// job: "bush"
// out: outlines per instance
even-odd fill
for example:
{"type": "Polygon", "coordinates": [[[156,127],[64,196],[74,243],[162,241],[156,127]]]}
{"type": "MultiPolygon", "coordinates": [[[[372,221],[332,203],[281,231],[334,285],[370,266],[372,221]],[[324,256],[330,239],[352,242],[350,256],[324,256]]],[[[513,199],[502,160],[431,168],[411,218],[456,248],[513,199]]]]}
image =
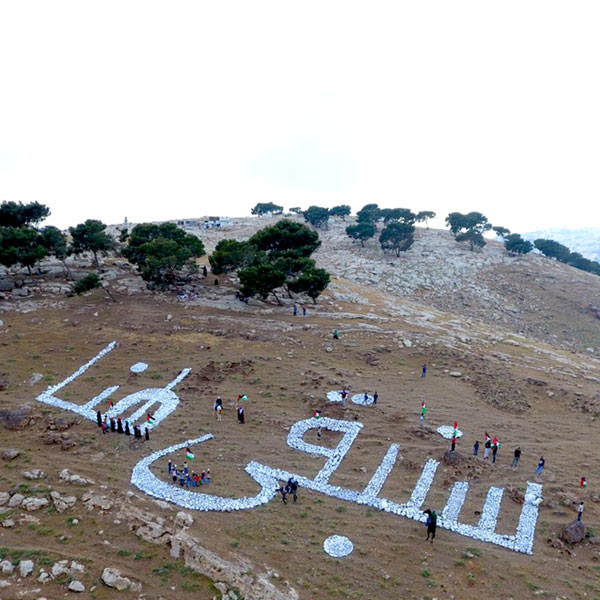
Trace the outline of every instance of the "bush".
{"type": "Polygon", "coordinates": [[[87,291],[97,288],[101,286],[99,278],[97,274],[93,273],[89,273],[74,284],[74,292],[79,295],[87,291]]]}

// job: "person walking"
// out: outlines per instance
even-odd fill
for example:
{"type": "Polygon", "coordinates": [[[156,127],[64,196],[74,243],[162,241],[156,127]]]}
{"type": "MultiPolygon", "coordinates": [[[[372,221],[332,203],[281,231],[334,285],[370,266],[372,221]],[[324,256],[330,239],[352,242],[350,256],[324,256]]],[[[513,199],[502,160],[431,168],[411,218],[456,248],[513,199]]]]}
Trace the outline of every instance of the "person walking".
{"type": "Polygon", "coordinates": [[[498,448],[499,447],[498,443],[496,443],[492,445],[492,462],[495,463],[496,463],[497,454],[498,448]]]}
{"type": "Polygon", "coordinates": [[[473,447],[473,454],[474,456],[478,456],[479,449],[480,443],[477,439],[473,447]]]}
{"type": "Polygon", "coordinates": [[[373,396],[373,402],[374,406],[376,403],[377,405],[378,395],[377,391],[376,391],[373,396]]]}
{"type": "Polygon", "coordinates": [[[538,465],[535,470],[535,475],[541,475],[543,472],[545,465],[545,460],[543,456],[541,456],[538,465]]]}
{"type": "Polygon", "coordinates": [[[577,521],[581,522],[584,509],[584,503],[585,502],[581,501],[577,508],[577,521]]]}
{"type": "Polygon", "coordinates": [[[512,467],[515,468],[517,467],[521,456],[521,450],[519,445],[514,451],[514,454],[512,463],[512,467]]]}

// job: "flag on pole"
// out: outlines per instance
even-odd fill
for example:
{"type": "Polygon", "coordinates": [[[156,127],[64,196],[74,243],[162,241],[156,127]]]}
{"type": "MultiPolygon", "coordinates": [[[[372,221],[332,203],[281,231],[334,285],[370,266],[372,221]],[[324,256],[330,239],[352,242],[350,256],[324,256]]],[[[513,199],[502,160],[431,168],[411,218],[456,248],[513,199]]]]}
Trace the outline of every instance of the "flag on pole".
{"type": "Polygon", "coordinates": [[[147,423],[145,423],[149,426],[153,426],[154,424],[154,417],[149,413],[147,413],[147,423]]]}
{"type": "Polygon", "coordinates": [[[249,400],[248,399],[247,395],[245,394],[243,394],[240,398],[240,400],[245,401],[249,400]]]}
{"type": "Polygon", "coordinates": [[[320,411],[316,410],[313,413],[313,418],[318,419],[322,416],[321,415],[320,411]]]}
{"type": "Polygon", "coordinates": [[[189,447],[187,447],[186,450],[186,456],[187,460],[193,461],[195,458],[195,456],[191,451],[189,447]]]}

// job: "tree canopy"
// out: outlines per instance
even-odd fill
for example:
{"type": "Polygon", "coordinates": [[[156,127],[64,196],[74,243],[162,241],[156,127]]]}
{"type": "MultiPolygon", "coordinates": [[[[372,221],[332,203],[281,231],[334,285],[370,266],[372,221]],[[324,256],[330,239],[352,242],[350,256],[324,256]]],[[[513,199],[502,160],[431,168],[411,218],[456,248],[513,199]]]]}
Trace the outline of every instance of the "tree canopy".
{"type": "Polygon", "coordinates": [[[515,233],[504,236],[504,244],[505,248],[509,254],[514,255],[520,254],[521,255],[531,252],[533,248],[533,244],[529,241],[522,238],[520,234],[515,233]]]}
{"type": "Polygon", "coordinates": [[[82,223],[69,229],[72,238],[71,249],[72,253],[77,255],[86,252],[91,252],[93,256],[94,265],[99,269],[98,253],[105,255],[116,246],[114,239],[105,232],[106,225],[99,220],[89,219],[82,223]]]}
{"type": "Polygon", "coordinates": [[[196,270],[195,258],[205,254],[203,242],[195,236],[186,232],[173,223],[163,223],[159,225],[151,224],[139,224],[133,228],[128,239],[128,244],[122,252],[129,262],[136,265],[141,274],[143,279],[160,288],[164,288],[183,276],[184,271],[191,273],[196,270]]]}
{"type": "Polygon", "coordinates": [[[348,205],[340,205],[334,207],[329,210],[329,214],[332,216],[337,216],[341,217],[345,222],[345,217],[351,215],[351,207],[348,205]]]}
{"type": "Polygon", "coordinates": [[[0,230],[0,264],[9,268],[16,264],[20,264],[26,267],[30,273],[33,265],[46,256],[47,252],[46,248],[40,243],[40,235],[37,230],[27,227],[2,227],[0,230]]]}
{"type": "Polygon", "coordinates": [[[376,203],[372,203],[364,206],[357,214],[357,223],[365,222],[374,223],[381,218],[381,210],[376,203]]]}
{"type": "Polygon", "coordinates": [[[534,246],[547,257],[554,258],[562,262],[567,262],[571,253],[569,248],[560,243],[550,239],[545,239],[539,238],[534,241],[534,246]]]}
{"type": "Polygon", "coordinates": [[[408,250],[414,242],[414,227],[411,223],[395,222],[391,222],[382,230],[379,239],[381,247],[384,251],[389,250],[393,250],[398,258],[400,252],[408,250]]]}
{"type": "Polygon", "coordinates": [[[499,226],[493,226],[492,228],[495,233],[500,237],[502,238],[506,238],[511,233],[509,229],[505,227],[499,226]]]}
{"type": "Polygon", "coordinates": [[[306,222],[308,222],[316,228],[323,229],[327,229],[330,212],[328,208],[315,206],[313,205],[303,212],[304,217],[306,222]]]}
{"type": "Polygon", "coordinates": [[[376,228],[374,224],[369,222],[361,222],[354,225],[349,225],[346,229],[346,234],[350,237],[356,240],[360,241],[362,247],[364,247],[364,242],[374,236],[376,232],[376,228]]]}
{"type": "Polygon", "coordinates": [[[416,220],[418,222],[422,222],[424,221],[427,225],[429,220],[435,218],[436,214],[435,212],[431,211],[421,211],[417,213],[416,220]]]}
{"type": "Polygon", "coordinates": [[[50,209],[46,206],[37,202],[31,202],[25,205],[21,202],[5,201],[0,204],[0,227],[26,227],[36,225],[50,215],[50,209]]]}
{"type": "Polygon", "coordinates": [[[478,212],[472,212],[465,214],[454,212],[448,215],[445,220],[451,231],[455,237],[456,241],[461,242],[465,241],[469,243],[472,251],[477,247],[481,247],[485,246],[486,242],[482,234],[492,228],[492,226],[484,215],[478,212]]]}
{"type": "Polygon", "coordinates": [[[276,215],[283,213],[283,207],[270,202],[267,203],[257,203],[251,210],[251,215],[261,215],[269,213],[276,215]]]}
{"type": "Polygon", "coordinates": [[[325,271],[316,267],[311,255],[321,244],[318,233],[301,223],[287,219],[283,219],[258,231],[247,241],[227,240],[220,241],[209,259],[213,272],[217,273],[237,270],[240,283],[240,292],[246,297],[257,296],[265,299],[271,294],[280,303],[278,288],[285,288],[288,293],[305,293],[315,300],[329,282],[328,275],[325,271]]]}

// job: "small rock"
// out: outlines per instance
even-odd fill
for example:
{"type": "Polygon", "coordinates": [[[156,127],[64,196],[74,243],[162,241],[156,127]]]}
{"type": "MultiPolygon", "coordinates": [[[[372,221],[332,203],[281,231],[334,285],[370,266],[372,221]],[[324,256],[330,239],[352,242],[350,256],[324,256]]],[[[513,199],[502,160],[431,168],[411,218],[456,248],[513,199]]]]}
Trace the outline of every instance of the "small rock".
{"type": "Polygon", "coordinates": [[[166,318],[166,321],[171,321],[173,318],[174,317],[170,314],[168,314],[166,318]]]}
{"type": "Polygon", "coordinates": [[[0,492],[0,506],[2,506],[8,502],[10,498],[10,494],[7,493],[9,492],[0,492]]]}
{"type": "Polygon", "coordinates": [[[40,382],[43,378],[43,375],[40,373],[33,373],[29,378],[26,383],[31,386],[35,385],[40,382]]]}
{"type": "Polygon", "coordinates": [[[452,377],[462,377],[462,373],[459,371],[451,371],[447,374],[452,377]]]}
{"type": "Polygon", "coordinates": [[[29,471],[25,471],[22,473],[24,478],[31,480],[41,479],[45,477],[46,476],[45,472],[39,469],[34,469],[36,470],[29,471]]]}
{"type": "Polygon", "coordinates": [[[1,455],[2,460],[7,461],[7,462],[13,460],[20,455],[20,450],[12,448],[9,448],[4,450],[1,455]]]}
{"type": "Polygon", "coordinates": [[[132,591],[141,591],[141,584],[135,584],[129,579],[121,575],[120,571],[116,568],[106,567],[103,571],[101,577],[103,583],[109,587],[111,587],[121,591],[128,589],[132,589],[132,591]]]}
{"type": "Polygon", "coordinates": [[[34,564],[32,560],[23,560],[21,561],[20,561],[18,566],[19,570],[19,573],[21,577],[25,577],[32,573],[34,568],[34,564]]]}
{"type": "Polygon", "coordinates": [[[13,519],[7,518],[9,519],[4,519],[2,522],[2,527],[7,528],[11,528],[15,526],[15,522],[13,519]]]}
{"type": "Polygon", "coordinates": [[[331,346],[327,346],[325,349],[326,352],[329,353],[333,352],[333,348],[331,346]]]}
{"type": "Polygon", "coordinates": [[[52,567],[51,572],[52,578],[56,579],[57,578],[63,575],[68,575],[70,574],[69,570],[67,566],[69,561],[65,560],[62,560],[55,563],[52,567]]]}
{"type": "Polygon", "coordinates": [[[77,580],[72,580],[74,581],[71,581],[68,587],[69,591],[77,592],[81,592],[85,591],[85,587],[81,582],[77,580]]]}

